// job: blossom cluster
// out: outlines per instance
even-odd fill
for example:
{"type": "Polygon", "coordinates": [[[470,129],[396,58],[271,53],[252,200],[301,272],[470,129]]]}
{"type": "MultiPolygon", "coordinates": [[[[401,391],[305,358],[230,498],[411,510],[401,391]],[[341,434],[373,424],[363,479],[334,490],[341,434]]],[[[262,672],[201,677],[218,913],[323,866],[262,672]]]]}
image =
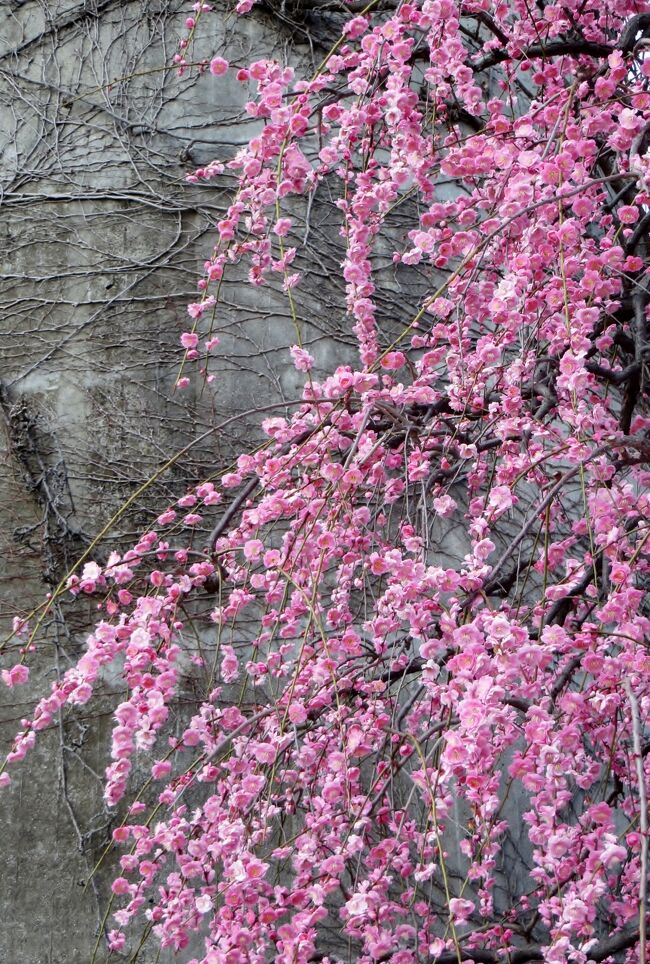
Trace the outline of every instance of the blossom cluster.
{"type": "MultiPolygon", "coordinates": [[[[125,947],[127,924],[143,913],[163,947],[181,952],[197,932],[205,937],[204,963],[331,961],[323,935],[337,927],[359,962],[394,962],[528,959],[556,963],[638,959],[642,872],[647,865],[648,759],[637,747],[650,711],[649,609],[650,429],[647,388],[650,323],[646,241],[650,200],[644,139],[650,126],[650,71],[642,36],[650,10],[637,0],[538,6],[518,2],[411,0],[346,18],[342,38],[310,80],[269,59],[236,69],[220,56],[209,65],[216,85],[231,73],[251,91],[245,112],[260,121],[258,134],[228,162],[203,167],[188,178],[196,185],[231,171],[238,187],[221,221],[181,342],[190,365],[196,358],[205,316],[219,301],[221,280],[233,264],[245,263],[253,286],[280,280],[291,308],[301,295],[294,206],[326,182],[340,214],[346,311],[359,360],[324,373],[298,337],[288,356],[306,381],[294,414],[262,422],[266,443],[215,482],[204,482],[170,505],[130,551],[84,565],[66,587],[75,594],[101,594],[103,611],[82,655],[24,722],[6,761],[19,762],[62,708],[90,700],[105,666],[119,672],[127,691],[116,711],[104,796],[110,808],[136,794],[113,840],[125,846],[113,888],[112,951],[125,947]],[[379,251],[390,242],[395,270],[412,280],[414,312],[397,337],[380,310],[379,251]],[[178,736],[165,727],[190,661],[205,671],[205,694],[178,736]],[[151,809],[131,781],[134,760],[147,760],[158,798],[151,809]],[[504,885],[505,863],[524,827],[526,843],[514,884],[504,885]],[[392,218],[408,210],[411,227],[397,245],[392,218]],[[191,613],[207,596],[213,601],[203,622],[191,613]],[[193,621],[208,653],[193,645],[193,621]]],[[[2,672],[7,686],[25,682],[30,651],[19,624],[22,659],[2,672]]]]}

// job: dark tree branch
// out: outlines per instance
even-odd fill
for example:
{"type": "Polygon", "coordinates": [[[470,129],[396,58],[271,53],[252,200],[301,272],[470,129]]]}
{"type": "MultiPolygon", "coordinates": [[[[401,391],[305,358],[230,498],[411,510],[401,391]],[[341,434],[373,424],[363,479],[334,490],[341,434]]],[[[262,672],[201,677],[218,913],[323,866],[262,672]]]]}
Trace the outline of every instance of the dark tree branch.
{"type": "MultiPolygon", "coordinates": [[[[543,949],[539,946],[532,946],[508,952],[500,952],[488,950],[460,950],[460,961],[473,961],[477,964],[526,964],[544,959],[543,949]]],[[[639,930],[638,925],[633,928],[624,930],[600,941],[588,954],[588,964],[599,964],[615,954],[635,946],[639,939],[639,930]]],[[[455,951],[446,951],[432,960],[432,964],[458,964],[459,954],[455,951]]]]}
{"type": "Polygon", "coordinates": [[[629,20],[622,34],[618,45],[618,49],[625,53],[631,53],[635,46],[637,41],[637,36],[640,32],[643,35],[650,27],[650,14],[646,13],[636,15],[629,20]]]}
{"type": "Polygon", "coordinates": [[[614,48],[610,45],[577,39],[565,40],[559,39],[545,44],[535,44],[514,55],[506,49],[494,50],[473,66],[474,71],[478,73],[509,60],[522,61],[547,58],[564,55],[575,56],[589,56],[595,58],[603,58],[612,53],[614,48]]]}

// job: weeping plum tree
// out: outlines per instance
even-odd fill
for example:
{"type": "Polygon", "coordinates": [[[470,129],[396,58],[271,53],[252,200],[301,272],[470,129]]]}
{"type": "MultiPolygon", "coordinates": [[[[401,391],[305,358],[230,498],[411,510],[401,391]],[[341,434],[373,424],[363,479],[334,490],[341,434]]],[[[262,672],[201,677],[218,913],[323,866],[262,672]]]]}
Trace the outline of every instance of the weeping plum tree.
{"type": "MultiPolygon", "coordinates": [[[[210,71],[215,89],[229,71],[249,91],[248,114],[259,121],[256,134],[226,166],[238,184],[189,309],[177,390],[218,374],[222,281],[244,264],[251,286],[281,285],[296,332],[289,358],[305,385],[294,411],[262,420],[263,443],[159,513],[157,529],[99,563],[88,552],[38,612],[16,618],[1,677],[9,687],[26,682],[46,613],[62,594],[99,594],[101,613],[80,659],[42,698],[17,735],[0,778],[10,793],[11,772],[59,712],[90,700],[104,673],[119,677],[125,695],[115,711],[104,799],[124,815],[112,834],[121,864],[95,955],[121,956],[132,926],[187,961],[195,934],[204,942],[204,963],[374,961],[500,964],[645,961],[648,816],[650,473],[648,230],[649,226],[650,10],[641,0],[569,0],[561,4],[482,0],[373,0],[337,8],[342,33],[311,77],[266,59],[248,65],[192,59],[194,39],[213,12],[207,3],[190,10],[173,69],[210,71]],[[338,208],[345,301],[340,307],[357,342],[356,362],[340,358],[322,375],[300,337],[299,205],[309,213],[318,190],[338,208]],[[201,668],[205,694],[179,737],[169,735],[167,722],[190,662],[201,668]],[[419,304],[404,324],[400,291],[410,282],[419,304]],[[388,251],[392,276],[376,267],[388,251]]],[[[193,185],[218,181],[225,168],[215,161],[188,176],[193,185]]],[[[308,16],[309,4],[298,4],[291,16],[308,16]]]]}

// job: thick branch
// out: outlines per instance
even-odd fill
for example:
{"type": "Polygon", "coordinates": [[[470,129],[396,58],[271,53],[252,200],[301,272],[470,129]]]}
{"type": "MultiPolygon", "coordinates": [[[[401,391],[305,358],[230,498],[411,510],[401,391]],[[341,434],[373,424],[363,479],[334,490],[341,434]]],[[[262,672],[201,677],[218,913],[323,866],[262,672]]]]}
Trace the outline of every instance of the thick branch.
{"type": "Polygon", "coordinates": [[[547,44],[535,44],[514,55],[504,48],[493,51],[472,67],[477,72],[481,72],[508,60],[523,61],[564,55],[575,56],[587,55],[595,58],[603,58],[612,53],[614,48],[610,45],[592,42],[579,39],[567,40],[558,39],[547,44]]]}

